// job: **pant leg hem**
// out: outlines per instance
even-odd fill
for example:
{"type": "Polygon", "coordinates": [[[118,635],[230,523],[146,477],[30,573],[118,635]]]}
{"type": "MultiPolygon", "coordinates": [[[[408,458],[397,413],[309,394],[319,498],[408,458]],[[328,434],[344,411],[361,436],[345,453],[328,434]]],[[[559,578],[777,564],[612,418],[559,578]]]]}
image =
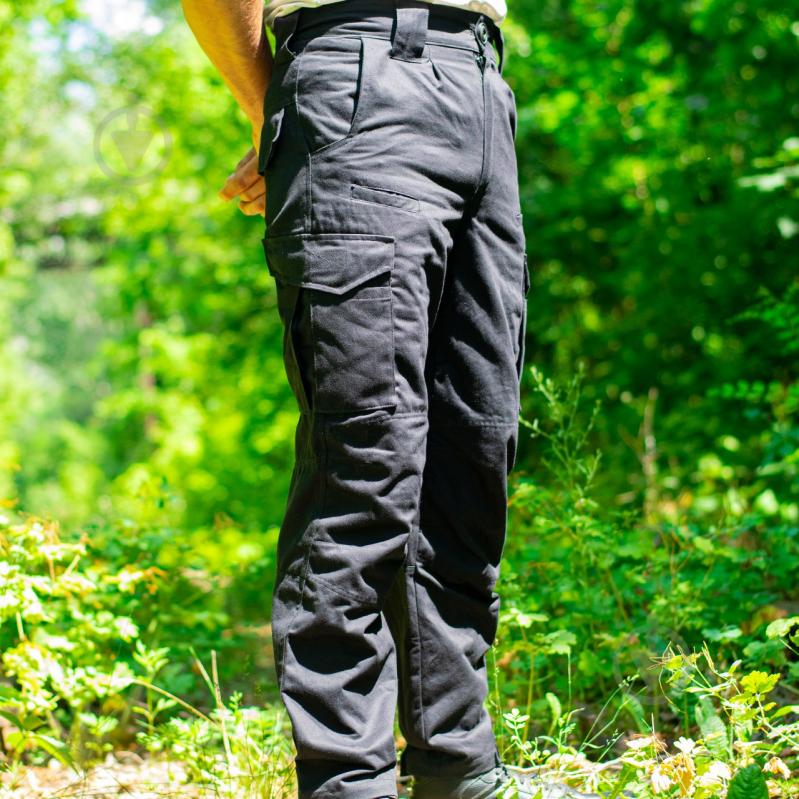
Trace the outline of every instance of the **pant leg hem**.
{"type": "Polygon", "coordinates": [[[500,765],[501,759],[496,749],[478,758],[458,758],[440,753],[421,750],[408,751],[408,756],[404,751],[401,762],[403,775],[411,775],[415,777],[449,777],[465,779],[483,774],[500,765]]]}
{"type": "Polygon", "coordinates": [[[298,791],[298,799],[382,799],[386,797],[397,798],[397,785],[395,775],[393,771],[388,778],[383,774],[373,779],[361,780],[356,783],[345,786],[338,786],[332,789],[325,785],[311,791],[298,791]]]}

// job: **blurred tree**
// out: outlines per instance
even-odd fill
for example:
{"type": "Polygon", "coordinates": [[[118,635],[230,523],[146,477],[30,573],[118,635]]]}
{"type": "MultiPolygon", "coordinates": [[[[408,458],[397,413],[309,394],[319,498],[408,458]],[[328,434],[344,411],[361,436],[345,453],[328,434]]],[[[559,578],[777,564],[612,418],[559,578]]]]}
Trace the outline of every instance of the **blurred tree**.
{"type": "MultiPolygon", "coordinates": [[[[15,480],[26,507],[56,513],[68,521],[111,510],[138,516],[155,495],[168,517],[189,526],[201,525],[223,511],[241,522],[260,524],[278,521],[290,473],[294,409],[282,370],[280,327],[259,243],[260,223],[217,201],[216,190],[248,144],[241,118],[173,7],[156,17],[142,4],[123,21],[94,4],[89,16],[18,19],[3,70],[10,76],[24,63],[27,81],[3,81],[15,125],[4,140],[4,190],[11,240],[3,272],[4,286],[13,284],[12,258],[25,273],[11,316],[22,371],[28,371],[32,390],[46,395],[46,400],[25,408],[7,432],[21,467],[15,480]],[[136,139],[114,139],[127,122],[151,152],[136,153],[136,139]],[[134,109],[132,124],[123,109],[134,109]]],[[[19,405],[4,392],[0,406],[19,405]]]]}
{"type": "MultiPolygon", "coordinates": [[[[122,15],[102,3],[0,2],[0,149],[3,155],[0,228],[0,461],[22,467],[2,476],[4,493],[13,484],[26,507],[74,522],[111,511],[138,516],[153,508],[173,523],[196,528],[223,512],[244,525],[264,528],[279,522],[289,478],[295,409],[283,374],[280,330],[271,282],[260,249],[261,223],[216,200],[216,190],[248,144],[246,124],[170,2],[136,3],[122,15]],[[118,148],[141,135],[148,145],[139,154],[118,148]]],[[[785,363],[756,325],[732,321],[764,286],[779,297],[796,278],[796,193],[763,191],[748,181],[779,163],[796,165],[799,76],[796,70],[799,0],[656,2],[652,0],[515,0],[505,28],[510,47],[506,74],[519,104],[518,148],[531,269],[528,363],[556,377],[572,374],[578,361],[586,362],[588,394],[606,401],[595,432],[605,456],[603,496],[638,503],[673,477],[685,478],[720,435],[732,432],[744,442],[737,457],[751,469],[760,462],[760,425],[708,392],[735,379],[762,379],[785,363]]],[[[524,437],[519,470],[537,470],[538,446],[524,437]]]]}
{"type": "MultiPolygon", "coordinates": [[[[630,496],[640,501],[647,481],[626,438],[635,438],[650,394],[659,396],[653,422],[663,469],[684,475],[720,434],[732,431],[746,440],[748,428],[735,409],[708,398],[707,390],[727,381],[769,371],[773,351],[769,341],[731,322],[763,285],[778,295],[797,279],[797,197],[756,191],[741,179],[764,170],[763,159],[783,152],[796,164],[799,148],[795,135],[799,110],[799,74],[796,70],[799,2],[712,0],[666,3],[649,0],[545,0],[514,3],[508,28],[511,50],[507,74],[520,106],[518,145],[533,284],[530,296],[529,362],[564,377],[573,373],[577,360],[588,365],[588,392],[606,402],[599,426],[602,448],[612,466],[604,471],[614,493],[637,487],[630,496]]],[[[527,449],[524,460],[533,467],[537,454],[527,449]]]]}

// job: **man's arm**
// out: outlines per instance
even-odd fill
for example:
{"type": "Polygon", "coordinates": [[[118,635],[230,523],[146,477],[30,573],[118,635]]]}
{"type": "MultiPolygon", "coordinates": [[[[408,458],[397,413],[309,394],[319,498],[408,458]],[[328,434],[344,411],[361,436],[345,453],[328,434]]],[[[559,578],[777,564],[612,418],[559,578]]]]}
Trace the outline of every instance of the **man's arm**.
{"type": "MultiPolygon", "coordinates": [[[[251,122],[253,142],[257,148],[263,121],[263,100],[271,76],[273,61],[263,24],[263,0],[181,0],[185,17],[198,42],[218,71],[239,105],[251,122]]],[[[264,213],[264,184],[257,172],[257,155],[254,147],[247,153],[227,180],[219,195],[228,200],[240,196],[240,208],[247,214],[264,213]]]]}

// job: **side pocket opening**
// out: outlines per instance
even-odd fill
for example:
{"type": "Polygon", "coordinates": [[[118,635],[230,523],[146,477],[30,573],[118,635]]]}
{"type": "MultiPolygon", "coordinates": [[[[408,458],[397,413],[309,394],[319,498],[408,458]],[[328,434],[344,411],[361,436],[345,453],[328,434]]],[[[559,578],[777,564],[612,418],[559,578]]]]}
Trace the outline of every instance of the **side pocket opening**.
{"type": "Polygon", "coordinates": [[[298,63],[296,102],[300,128],[308,153],[313,154],[325,149],[334,147],[352,136],[362,99],[364,78],[363,69],[364,46],[361,41],[348,38],[323,39],[313,42],[302,51],[298,63]]]}
{"type": "Polygon", "coordinates": [[[274,156],[282,127],[282,124],[285,111],[285,107],[281,107],[271,114],[265,122],[261,131],[260,140],[258,166],[258,171],[260,175],[264,176],[268,165],[274,156]]]}
{"type": "Polygon", "coordinates": [[[517,373],[520,383],[522,379],[525,355],[525,344],[527,324],[527,317],[528,313],[527,302],[530,286],[530,278],[527,255],[525,253],[523,261],[522,312],[519,330],[518,353],[516,364],[517,373]]]}

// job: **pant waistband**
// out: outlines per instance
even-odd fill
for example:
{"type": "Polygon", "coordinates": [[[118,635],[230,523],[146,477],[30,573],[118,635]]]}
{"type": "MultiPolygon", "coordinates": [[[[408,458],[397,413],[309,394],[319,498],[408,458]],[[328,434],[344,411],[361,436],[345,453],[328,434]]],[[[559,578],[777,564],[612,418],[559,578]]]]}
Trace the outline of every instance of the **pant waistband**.
{"type": "Polygon", "coordinates": [[[378,36],[392,40],[394,53],[411,60],[420,56],[424,43],[436,43],[471,50],[477,53],[490,52],[491,43],[496,47],[500,72],[504,56],[504,41],[501,31],[494,21],[486,15],[460,8],[429,3],[422,0],[342,0],[321,6],[302,8],[275,19],[276,63],[291,57],[291,41],[307,41],[318,36],[351,34],[378,36]]]}

